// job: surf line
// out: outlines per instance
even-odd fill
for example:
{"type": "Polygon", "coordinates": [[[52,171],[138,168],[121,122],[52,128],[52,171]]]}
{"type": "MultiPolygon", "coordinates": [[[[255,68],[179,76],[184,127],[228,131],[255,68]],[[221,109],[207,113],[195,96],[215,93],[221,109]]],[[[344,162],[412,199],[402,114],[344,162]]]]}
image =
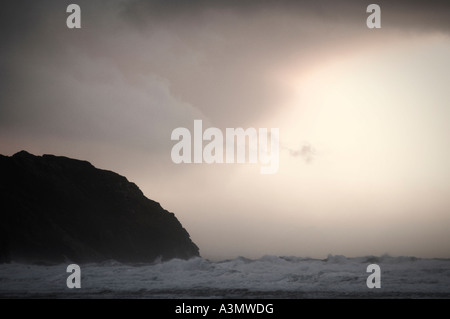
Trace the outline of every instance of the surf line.
{"type": "Polygon", "coordinates": [[[209,164],[216,163],[243,163],[260,164],[260,174],[274,174],[278,171],[279,163],[279,128],[271,128],[270,131],[266,128],[261,128],[257,129],[250,127],[245,130],[242,128],[226,128],[225,135],[219,128],[213,127],[209,127],[203,133],[203,125],[202,120],[194,120],[194,131],[192,136],[188,128],[180,127],[173,130],[171,136],[171,141],[179,141],[172,147],[171,154],[171,158],[173,162],[177,164],[184,163],[205,163],[209,164]],[[210,141],[206,145],[202,145],[204,141],[210,141]]]}

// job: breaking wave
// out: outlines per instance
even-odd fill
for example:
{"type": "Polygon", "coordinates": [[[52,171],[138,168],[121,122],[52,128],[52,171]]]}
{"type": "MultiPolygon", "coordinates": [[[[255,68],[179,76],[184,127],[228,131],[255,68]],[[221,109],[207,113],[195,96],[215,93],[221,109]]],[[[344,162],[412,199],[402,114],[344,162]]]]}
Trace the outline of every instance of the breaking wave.
{"type": "Polygon", "coordinates": [[[220,298],[224,297],[241,298],[269,297],[288,298],[304,298],[389,297],[441,297],[450,298],[450,259],[422,259],[411,257],[372,256],[349,258],[339,255],[330,255],[323,260],[290,256],[283,257],[271,256],[264,256],[258,259],[250,259],[242,257],[215,262],[200,258],[185,260],[176,259],[150,264],[124,264],[114,261],[81,265],[81,289],[68,289],[66,285],[67,273],[66,264],[56,265],[29,265],[14,263],[0,265],[0,297],[58,297],[67,298],[90,297],[99,298],[108,297],[141,298],[220,298]],[[366,280],[370,274],[366,272],[367,266],[374,263],[381,267],[381,289],[367,289],[366,280]]]}

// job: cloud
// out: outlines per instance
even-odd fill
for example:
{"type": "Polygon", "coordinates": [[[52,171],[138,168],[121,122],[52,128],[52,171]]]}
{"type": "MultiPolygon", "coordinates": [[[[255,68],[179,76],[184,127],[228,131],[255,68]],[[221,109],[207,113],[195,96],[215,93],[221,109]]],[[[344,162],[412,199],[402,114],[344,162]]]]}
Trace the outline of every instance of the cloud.
{"type": "MultiPolygon", "coordinates": [[[[151,71],[145,69],[145,60],[138,61],[146,54],[149,59],[158,54],[158,49],[150,45],[140,45],[146,41],[142,35],[136,35],[121,21],[116,21],[114,10],[96,11],[108,15],[97,21],[93,20],[92,13],[86,14],[94,6],[88,5],[82,7],[82,29],[77,31],[65,29],[65,12],[64,7],[52,1],[48,7],[30,6],[36,10],[35,17],[28,21],[26,9],[24,23],[12,29],[14,34],[2,44],[1,81],[5,90],[0,97],[0,131],[20,136],[41,137],[56,136],[68,139],[86,140],[142,148],[157,152],[159,148],[168,148],[167,141],[173,127],[185,126],[196,118],[203,118],[203,114],[189,104],[174,96],[168,80],[151,71]],[[51,19],[47,24],[43,18],[56,14],[60,19],[51,19]],[[119,31],[110,34],[107,29],[119,27],[119,31]],[[134,48],[140,48],[140,53],[136,54],[134,48]],[[27,41],[20,41],[14,37],[27,39],[27,41]]],[[[16,15],[20,5],[14,5],[9,10],[16,15]]],[[[170,64],[170,57],[163,62],[159,58],[159,63],[170,64]]]]}
{"type": "MultiPolygon", "coordinates": [[[[162,142],[172,128],[190,124],[193,118],[209,119],[215,126],[230,127],[249,126],[283,107],[284,87],[272,76],[280,68],[296,63],[299,72],[329,54],[329,49],[333,47],[333,55],[346,48],[348,43],[357,39],[370,42],[365,25],[365,4],[353,1],[199,1],[126,1],[79,1],[82,11],[82,30],[69,30],[65,27],[66,7],[71,1],[50,1],[31,2],[18,0],[4,3],[0,15],[0,80],[3,89],[0,95],[0,131],[9,130],[22,135],[56,135],[74,138],[107,140],[129,144],[143,145],[145,137],[162,142]]],[[[405,29],[443,31],[448,30],[449,6],[441,1],[426,2],[381,1],[384,30],[396,27],[405,29]]],[[[306,149],[292,150],[291,155],[310,158],[313,154],[306,149]]]]}
{"type": "MultiPolygon", "coordinates": [[[[290,12],[300,16],[312,16],[325,22],[336,23],[358,24],[365,21],[367,7],[371,2],[363,2],[356,0],[333,1],[329,0],[276,0],[272,1],[244,0],[193,0],[188,2],[180,0],[173,1],[157,0],[137,0],[123,3],[123,13],[132,23],[141,24],[152,24],[155,19],[159,23],[163,21],[170,23],[181,17],[186,21],[201,20],[211,11],[226,11],[248,17],[265,12],[290,12]]],[[[449,32],[450,27],[449,17],[450,9],[448,1],[442,0],[421,1],[417,0],[379,0],[374,2],[379,4],[382,10],[382,17],[387,27],[410,28],[416,30],[437,30],[449,32]]]]}
{"type": "Polygon", "coordinates": [[[316,150],[312,145],[308,143],[304,143],[297,148],[296,149],[287,147],[282,145],[282,149],[289,151],[289,155],[295,158],[299,158],[303,159],[306,163],[311,163],[317,155],[317,151],[316,150]]]}

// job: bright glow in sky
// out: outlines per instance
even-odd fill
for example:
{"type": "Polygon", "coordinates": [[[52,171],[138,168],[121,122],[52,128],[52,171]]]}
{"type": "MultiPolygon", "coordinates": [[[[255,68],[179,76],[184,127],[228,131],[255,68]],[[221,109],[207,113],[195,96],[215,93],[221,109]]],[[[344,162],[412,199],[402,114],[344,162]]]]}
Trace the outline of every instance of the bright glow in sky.
{"type": "MultiPolygon", "coordinates": [[[[281,153],[280,168],[277,176],[257,176],[255,167],[243,166],[236,171],[213,177],[221,181],[216,194],[208,184],[194,186],[200,196],[185,199],[193,202],[194,211],[189,210],[189,216],[197,216],[188,226],[203,244],[203,249],[213,256],[218,249],[228,254],[257,255],[273,253],[309,255],[315,257],[322,257],[330,252],[348,255],[373,254],[406,254],[426,256],[447,256],[450,234],[446,231],[450,221],[450,146],[448,142],[450,113],[445,86],[448,81],[450,42],[448,38],[439,35],[402,41],[389,47],[348,55],[310,69],[308,75],[292,69],[281,77],[292,92],[285,100],[288,105],[261,121],[269,127],[273,124],[281,126],[281,140],[287,148],[296,149],[302,142],[315,148],[311,162],[307,163],[300,157],[291,157],[287,149],[281,153]],[[217,214],[218,207],[225,213],[217,214]]],[[[176,211],[187,210],[181,205],[176,211]]]]}

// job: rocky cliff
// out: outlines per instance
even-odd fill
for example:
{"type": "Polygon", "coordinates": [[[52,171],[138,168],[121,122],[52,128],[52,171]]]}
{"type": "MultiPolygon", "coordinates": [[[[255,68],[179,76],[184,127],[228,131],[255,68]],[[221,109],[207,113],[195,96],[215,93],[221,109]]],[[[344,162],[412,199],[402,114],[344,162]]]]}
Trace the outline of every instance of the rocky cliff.
{"type": "Polygon", "coordinates": [[[22,151],[10,157],[0,155],[0,262],[16,261],[21,262],[96,262],[109,259],[125,262],[150,262],[157,258],[167,259],[176,258],[185,259],[199,255],[198,247],[191,241],[188,233],[173,214],[163,209],[160,204],[145,197],[137,186],[114,172],[98,169],[88,162],[52,155],[35,156],[22,151]]]}

